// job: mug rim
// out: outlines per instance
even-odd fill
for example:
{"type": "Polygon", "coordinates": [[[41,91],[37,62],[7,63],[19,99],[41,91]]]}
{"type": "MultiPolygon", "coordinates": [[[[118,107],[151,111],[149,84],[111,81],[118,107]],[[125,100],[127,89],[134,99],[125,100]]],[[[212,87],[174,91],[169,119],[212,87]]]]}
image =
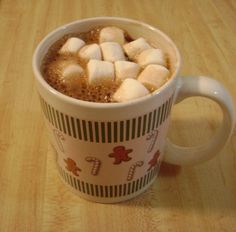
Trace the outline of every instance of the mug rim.
{"type": "Polygon", "coordinates": [[[76,105],[92,108],[120,108],[136,104],[144,103],[149,100],[149,99],[161,94],[166,89],[174,82],[180,69],[181,62],[181,58],[180,53],[177,47],[171,38],[163,32],[157,28],[149,24],[136,20],[128,18],[122,17],[113,17],[101,16],[99,17],[92,17],[76,20],[58,27],[46,35],[38,44],[34,52],[32,62],[32,66],[35,78],[39,83],[53,95],[61,100],[71,104],[76,105]],[[170,79],[162,86],[154,92],[142,97],[132,100],[126,102],[116,103],[109,103],[91,102],[73,98],[61,93],[48,84],[41,73],[38,66],[38,54],[42,46],[56,33],[64,30],[67,28],[85,21],[89,22],[96,20],[114,20],[133,23],[134,24],[138,24],[148,29],[153,31],[157,31],[164,39],[170,43],[175,52],[177,59],[176,66],[175,64],[175,69],[170,79]]]}

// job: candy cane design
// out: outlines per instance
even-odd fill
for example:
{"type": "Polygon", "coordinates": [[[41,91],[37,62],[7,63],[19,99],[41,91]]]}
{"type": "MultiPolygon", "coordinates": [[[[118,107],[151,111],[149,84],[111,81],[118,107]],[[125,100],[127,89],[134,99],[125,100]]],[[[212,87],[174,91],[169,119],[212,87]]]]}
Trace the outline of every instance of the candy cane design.
{"type": "Polygon", "coordinates": [[[135,173],[135,169],[136,171],[137,167],[139,167],[143,166],[144,162],[142,161],[137,161],[137,162],[130,166],[127,177],[127,181],[131,181],[133,178],[135,173]]]}
{"type": "Polygon", "coordinates": [[[91,163],[92,163],[92,165],[91,174],[95,176],[96,174],[97,176],[101,165],[101,161],[95,157],[86,157],[85,160],[91,163]]]}
{"type": "Polygon", "coordinates": [[[153,149],[157,140],[158,132],[158,130],[155,130],[151,132],[152,133],[148,135],[146,140],[151,140],[150,143],[150,144],[147,151],[148,153],[152,152],[153,149]]]}
{"type": "Polygon", "coordinates": [[[65,141],[65,138],[61,132],[55,129],[53,131],[55,138],[57,144],[59,148],[63,153],[64,151],[64,149],[62,141],[65,141]]]}

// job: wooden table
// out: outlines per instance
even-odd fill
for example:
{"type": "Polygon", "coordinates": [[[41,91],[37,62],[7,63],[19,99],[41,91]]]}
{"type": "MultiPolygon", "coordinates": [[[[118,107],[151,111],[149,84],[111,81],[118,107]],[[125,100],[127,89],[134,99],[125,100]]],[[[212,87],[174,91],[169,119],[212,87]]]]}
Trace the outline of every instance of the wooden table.
{"type": "MultiPolygon", "coordinates": [[[[48,141],[46,129],[44,124],[37,94],[34,85],[34,81],[31,65],[32,54],[38,42],[49,32],[58,26],[80,18],[99,16],[119,16],[128,17],[144,21],[158,27],[169,35],[176,43],[179,48],[183,58],[182,75],[194,74],[196,75],[205,74],[221,82],[225,85],[236,101],[236,4],[235,0],[167,1],[136,1],[132,0],[102,1],[42,1],[12,1],[2,0],[0,4],[0,202],[1,206],[0,215],[0,232],[17,231],[21,232],[78,231],[82,232],[101,231],[146,231],[150,232],[163,231],[215,231],[236,231],[236,137],[234,133],[228,144],[220,154],[209,162],[193,167],[177,167],[163,164],[160,175],[150,189],[140,196],[124,203],[109,205],[88,202],[76,196],[65,188],[58,176],[53,161],[53,153],[48,141]]],[[[195,145],[205,141],[212,136],[220,121],[222,116],[218,106],[212,102],[199,97],[185,101],[174,108],[172,117],[173,121],[169,135],[172,140],[182,145],[195,145]]]]}

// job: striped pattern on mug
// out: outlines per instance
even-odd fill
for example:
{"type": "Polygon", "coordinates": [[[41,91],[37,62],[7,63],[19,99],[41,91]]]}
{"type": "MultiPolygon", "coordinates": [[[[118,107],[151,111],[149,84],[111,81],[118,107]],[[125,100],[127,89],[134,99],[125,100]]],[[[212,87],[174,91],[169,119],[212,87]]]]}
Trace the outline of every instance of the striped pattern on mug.
{"type": "Polygon", "coordinates": [[[100,143],[114,143],[127,141],[138,138],[147,134],[157,128],[168,118],[170,113],[173,100],[173,95],[160,106],[152,111],[143,115],[133,118],[125,120],[115,121],[92,121],[84,119],[78,118],[73,117],[63,113],[53,107],[49,104],[40,96],[40,100],[43,112],[46,118],[52,125],[63,133],[77,139],[85,141],[100,143]]]}

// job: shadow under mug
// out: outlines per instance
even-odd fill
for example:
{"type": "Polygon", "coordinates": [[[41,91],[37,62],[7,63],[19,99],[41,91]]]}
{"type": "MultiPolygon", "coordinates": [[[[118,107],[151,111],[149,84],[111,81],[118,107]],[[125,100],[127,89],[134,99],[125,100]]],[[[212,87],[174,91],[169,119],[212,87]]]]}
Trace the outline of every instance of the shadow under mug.
{"type": "Polygon", "coordinates": [[[162,160],[173,164],[184,165],[190,165],[199,163],[209,159],[221,150],[231,135],[235,119],[233,104],[231,97],[222,85],[214,80],[203,76],[182,78],[177,76],[180,68],[180,53],[170,38],[158,29],[144,23],[129,19],[113,17],[98,17],[79,20],[58,28],[46,36],[36,48],[33,58],[33,69],[42,109],[48,130],[51,142],[56,151],[56,160],[58,169],[63,181],[75,192],[80,196],[91,201],[106,203],[112,203],[127,200],[136,196],[144,191],[152,184],[156,177],[162,160]],[[43,58],[52,44],[66,34],[73,32],[85,32],[97,26],[106,26],[113,25],[128,31],[132,38],[144,37],[156,47],[161,47],[168,56],[171,75],[170,80],[163,86],[152,94],[126,103],[100,103],[81,101],[64,95],[54,89],[44,80],[40,68],[43,58]],[[172,106],[185,98],[194,96],[203,96],[211,99],[218,103],[223,112],[223,118],[221,126],[212,139],[207,143],[197,147],[180,147],[173,144],[166,138],[172,106]]]}

